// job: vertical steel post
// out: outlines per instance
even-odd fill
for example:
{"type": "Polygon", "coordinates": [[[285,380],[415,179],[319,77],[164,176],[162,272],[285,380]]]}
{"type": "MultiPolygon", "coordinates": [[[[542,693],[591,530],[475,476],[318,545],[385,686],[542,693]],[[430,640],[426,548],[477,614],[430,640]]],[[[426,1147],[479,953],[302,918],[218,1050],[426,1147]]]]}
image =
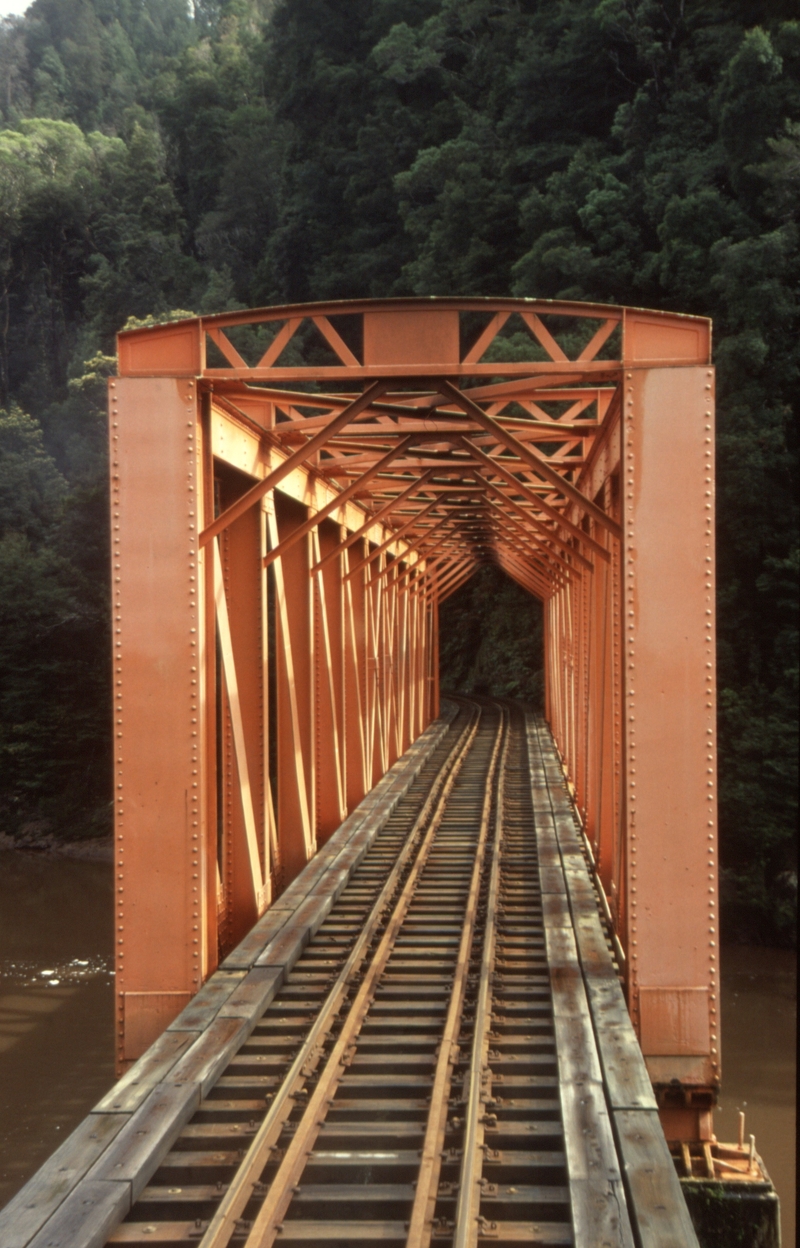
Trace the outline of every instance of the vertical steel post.
{"type": "MultiPolygon", "coordinates": [[[[344,687],[343,661],[344,657],[343,606],[342,586],[338,561],[330,561],[314,578],[315,644],[315,690],[316,818],[318,844],[323,843],[346,817],[344,774],[346,764],[343,709],[344,687]]],[[[331,522],[322,522],[312,543],[312,558],[316,561],[338,545],[338,527],[331,522]]]]}
{"type": "MultiPolygon", "coordinates": [[[[347,806],[350,811],[362,800],[369,787],[367,759],[368,755],[366,673],[366,625],[365,596],[363,579],[357,575],[344,582],[346,639],[345,697],[348,710],[345,727],[347,776],[346,790],[347,806]]],[[[354,566],[363,556],[365,543],[358,541],[351,550],[339,558],[340,576],[346,575],[351,560],[354,566]]]]}
{"type": "Polygon", "coordinates": [[[713,371],[706,367],[627,369],[624,378],[623,435],[623,614],[625,809],[628,899],[629,1001],[668,1138],[710,1138],[712,1090],[719,1082],[716,812],[714,555],[713,518],[713,371]]]}
{"type": "Polygon", "coordinates": [[[191,379],[123,377],[110,381],[112,588],[114,661],[115,817],[115,931],[118,1065],[123,1068],[141,1055],[199,988],[209,970],[204,887],[206,816],[203,799],[206,761],[202,710],[205,692],[205,605],[202,593],[204,560],[196,541],[203,520],[203,482],[196,386],[191,379]]]}
{"type": "MultiPolygon", "coordinates": [[[[244,733],[251,805],[260,841],[259,848],[262,866],[270,861],[264,835],[267,825],[267,777],[265,769],[265,738],[267,730],[265,710],[265,678],[266,656],[263,652],[263,529],[261,508],[253,507],[232,524],[220,538],[231,640],[244,733]]],[[[244,938],[270,898],[256,896],[247,845],[243,802],[248,800],[241,788],[242,783],[228,723],[223,725],[222,775],[218,778],[223,787],[225,821],[222,870],[226,908],[224,939],[221,952],[226,953],[244,938]]],[[[227,691],[223,680],[225,712],[229,711],[227,691]]]]}
{"type": "MultiPolygon", "coordinates": [[[[313,644],[311,585],[306,538],[273,563],[276,592],[276,648],[278,763],[277,821],[279,829],[284,885],[292,881],[315,851],[315,841],[313,791],[309,792],[313,778],[313,684],[312,680],[313,644]]],[[[273,549],[305,516],[305,509],[280,493],[268,505],[267,518],[270,529],[270,545],[273,549]]]]}

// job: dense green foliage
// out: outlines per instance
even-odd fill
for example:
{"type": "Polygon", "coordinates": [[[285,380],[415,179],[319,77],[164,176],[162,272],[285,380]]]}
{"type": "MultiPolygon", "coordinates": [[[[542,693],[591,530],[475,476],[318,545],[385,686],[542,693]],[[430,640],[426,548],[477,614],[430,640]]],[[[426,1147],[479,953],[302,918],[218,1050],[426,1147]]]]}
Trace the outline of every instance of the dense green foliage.
{"type": "Polygon", "coordinates": [[[444,691],[484,694],[519,699],[539,711],[543,710],[544,694],[542,661],[543,631],[543,605],[493,565],[485,565],[475,575],[442,604],[440,615],[440,675],[444,691]]]}
{"type": "MultiPolygon", "coordinates": [[[[800,382],[798,204],[800,189],[800,29],[793,0],[198,0],[190,13],[182,0],[35,0],[24,17],[0,25],[0,405],[0,600],[0,801],[10,830],[40,816],[73,828],[100,821],[106,778],[103,444],[98,381],[116,329],[129,317],[313,298],[438,293],[558,296],[679,309],[714,316],[719,381],[718,467],[721,807],[726,896],[738,929],[787,940],[791,929],[797,685],[796,415],[800,382]]],[[[443,653],[453,680],[536,696],[536,633],[527,613],[514,641],[512,593],[481,579],[456,601],[443,653]]]]}

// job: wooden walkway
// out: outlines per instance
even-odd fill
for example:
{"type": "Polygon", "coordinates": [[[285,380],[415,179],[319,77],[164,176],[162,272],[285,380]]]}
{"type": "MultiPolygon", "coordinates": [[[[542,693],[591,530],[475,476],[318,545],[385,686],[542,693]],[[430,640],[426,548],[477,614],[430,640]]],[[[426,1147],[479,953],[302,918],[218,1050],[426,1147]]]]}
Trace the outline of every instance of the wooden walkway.
{"type": "Polygon", "coordinates": [[[300,1244],[573,1244],[586,1248],[696,1248],[697,1243],[625,1002],[587,851],[549,731],[542,722],[511,707],[452,703],[381,781],[156,1042],[0,1214],[1,1248],[98,1248],[107,1243],[267,1246],[277,1238],[300,1244]]]}

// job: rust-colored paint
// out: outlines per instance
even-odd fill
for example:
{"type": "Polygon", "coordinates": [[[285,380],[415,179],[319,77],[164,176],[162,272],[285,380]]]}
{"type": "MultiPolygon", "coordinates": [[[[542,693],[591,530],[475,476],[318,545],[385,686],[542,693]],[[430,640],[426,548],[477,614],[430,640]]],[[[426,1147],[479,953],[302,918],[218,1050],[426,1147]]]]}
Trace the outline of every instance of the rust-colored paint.
{"type": "Polygon", "coordinates": [[[642,990],[650,993],[648,1033],[656,1037],[653,1053],[648,1052],[642,1019],[643,1048],[653,1082],[664,1086],[675,1076],[703,1087],[716,1084],[719,1070],[718,987],[717,861],[716,852],[715,634],[713,505],[713,372],[706,368],[669,369],[626,372],[623,428],[624,486],[625,668],[626,793],[630,914],[630,1003],[635,1019],[642,990]],[[671,1054],[665,1036],[672,1035],[674,1017],[697,1019],[686,1027],[695,1040],[671,1054]],[[669,898],[669,905],[653,903],[659,895],[669,898]],[[697,1012],[705,1016],[704,1031],[697,1012]]]}
{"type": "MultiPolygon", "coordinates": [[[[344,603],[344,586],[335,564],[330,562],[313,577],[314,611],[315,697],[313,722],[315,730],[316,786],[316,824],[318,845],[324,843],[346,817],[346,743],[344,729],[345,666],[344,603]]],[[[339,540],[338,526],[328,519],[311,536],[311,557],[314,562],[336,547],[339,540]]]]}
{"type": "Polygon", "coordinates": [[[199,498],[202,480],[197,444],[197,384],[190,380],[121,378],[110,382],[113,654],[114,658],[116,981],[119,1061],[126,1062],[138,1056],[181,1009],[185,998],[198,990],[210,969],[204,958],[204,916],[202,874],[204,851],[202,800],[206,776],[202,732],[204,701],[203,561],[196,541],[203,516],[199,498]]]}
{"type": "Polygon", "coordinates": [[[438,712],[438,608],[484,562],[491,559],[545,604],[545,703],[624,957],[628,999],[669,1136],[707,1139],[720,1069],[717,983],[713,488],[713,387],[709,320],[637,309],[531,300],[447,298],[297,305],[203,317],[119,334],[119,377],[110,383],[116,740],[119,1061],[129,1063],[177,1012],[231,946],[438,712]],[[326,341],[337,363],[282,365],[282,350],[306,323],[326,341]],[[271,323],[275,333],[260,362],[249,368],[226,333],[234,325],[271,323]],[[492,363],[483,358],[497,335],[523,331],[538,343],[544,359],[492,363]],[[569,354],[559,337],[562,319],[586,323],[583,347],[569,354]],[[335,328],[341,315],[361,322],[357,335],[335,328]],[[206,367],[208,340],[225,366],[206,367]]]}
{"type": "MultiPolygon", "coordinates": [[[[309,558],[306,538],[275,563],[276,585],[276,652],[284,660],[278,664],[277,701],[278,766],[277,821],[281,833],[283,884],[289,884],[316,849],[312,819],[314,810],[313,791],[314,768],[313,751],[313,646],[311,585],[308,575],[309,558]]],[[[275,500],[276,517],[269,516],[269,523],[274,526],[274,545],[305,516],[305,508],[292,499],[279,494],[275,500]]]]}
{"type": "MultiPolygon", "coordinates": [[[[266,667],[263,632],[262,581],[266,573],[250,575],[262,556],[264,536],[261,510],[255,507],[226,530],[219,541],[239,700],[245,739],[247,774],[262,870],[269,861],[267,842],[265,733],[266,667]]],[[[268,903],[270,896],[258,897],[254,888],[246,842],[246,816],[241,795],[241,776],[235,748],[228,695],[221,724],[222,739],[219,757],[222,815],[220,870],[223,881],[219,952],[226,952],[242,939],[268,903]]],[[[229,696],[223,668],[218,677],[229,696]]]]}
{"type": "Polygon", "coordinates": [[[459,358],[459,324],[458,309],[430,309],[424,317],[420,317],[417,309],[401,310],[372,310],[365,312],[363,320],[364,362],[366,366],[389,365],[440,365],[445,362],[456,364],[459,358]]]}

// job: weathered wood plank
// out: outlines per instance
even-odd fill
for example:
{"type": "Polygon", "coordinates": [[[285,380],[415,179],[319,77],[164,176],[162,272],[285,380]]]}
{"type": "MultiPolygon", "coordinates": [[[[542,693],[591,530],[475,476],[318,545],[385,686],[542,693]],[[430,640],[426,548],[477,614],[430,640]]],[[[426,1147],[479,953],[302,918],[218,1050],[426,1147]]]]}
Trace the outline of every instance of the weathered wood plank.
{"type": "Polygon", "coordinates": [[[210,1023],[244,978],[245,971],[229,971],[219,970],[203,986],[166,1030],[171,1031],[196,1031],[201,1030],[210,1023]]]}
{"type": "MultiPolygon", "coordinates": [[[[598,901],[584,856],[576,853],[564,854],[565,866],[564,872],[570,906],[575,919],[574,930],[579,959],[588,997],[608,1101],[613,1108],[655,1110],[656,1102],[614,965],[609,952],[598,909],[598,901]]],[[[557,811],[556,824],[562,846],[567,839],[567,818],[557,811]]]]}
{"type": "Polygon", "coordinates": [[[162,1087],[174,1085],[200,1085],[202,1097],[206,1095],[236,1051],[249,1035],[256,1021],[255,1016],[250,1020],[238,1017],[217,1017],[169,1073],[168,1080],[162,1087]]]}
{"type": "Polygon", "coordinates": [[[219,1011],[218,1018],[233,1018],[250,1019],[254,1023],[259,1019],[285,980],[285,972],[283,967],[254,967],[244,978],[219,1011]]]}
{"type": "Polygon", "coordinates": [[[558,864],[560,867],[560,855],[554,829],[540,826],[540,821],[537,815],[537,846],[539,851],[547,851],[554,850],[558,857],[558,864]]]}
{"type": "Polygon", "coordinates": [[[576,975],[581,976],[581,971],[574,934],[571,926],[562,926],[546,925],[545,930],[545,942],[548,962],[551,972],[560,968],[573,969],[576,975]]]}
{"type": "Polygon", "coordinates": [[[304,901],[312,890],[325,876],[336,854],[336,850],[329,841],[309,862],[297,878],[287,887],[278,900],[278,904],[283,908],[290,908],[294,909],[304,901]]]}
{"type": "Polygon", "coordinates": [[[20,1192],[16,1194],[0,1212],[0,1244],[5,1248],[25,1248],[106,1149],[130,1118],[129,1114],[100,1113],[87,1116],[52,1155],[20,1192]]]}
{"type": "Polygon", "coordinates": [[[599,1181],[577,1179],[570,1183],[570,1195],[576,1248],[634,1248],[635,1242],[625,1196],[624,1186],[621,1180],[599,1181]]]}
{"type": "Polygon", "coordinates": [[[571,915],[566,895],[557,893],[551,893],[542,896],[542,910],[545,927],[569,927],[571,923],[571,915]]]}
{"type": "Polygon", "coordinates": [[[622,990],[616,978],[587,980],[587,994],[594,1021],[608,1102],[612,1109],[632,1109],[655,1110],[657,1105],[642,1053],[628,1013],[622,990]]]}
{"type": "Polygon", "coordinates": [[[566,879],[571,886],[575,904],[581,907],[591,905],[597,909],[597,899],[589,877],[587,862],[583,855],[575,852],[565,852],[561,849],[562,865],[566,879]]]}
{"type": "Polygon", "coordinates": [[[561,867],[561,855],[555,840],[549,844],[544,839],[539,843],[538,850],[538,859],[540,868],[561,867]]]}
{"type": "Polygon", "coordinates": [[[616,1136],[630,1198],[630,1204],[641,1248],[700,1248],[656,1111],[630,1110],[616,1110],[613,1115],[616,1136]]]}
{"type": "Polygon", "coordinates": [[[355,859],[347,866],[331,866],[322,879],[311,889],[310,896],[315,896],[323,894],[329,895],[334,901],[338,900],[348,883],[355,863],[355,859]]]}
{"type": "Polygon", "coordinates": [[[550,967],[553,1016],[571,1019],[585,1018],[591,1022],[590,1011],[583,980],[579,968],[567,966],[550,967]]]}
{"type": "Polygon", "coordinates": [[[30,1243],[29,1248],[102,1248],[110,1232],[131,1209],[131,1186],[126,1182],[86,1180],[71,1193],[30,1243]]]}
{"type": "Polygon", "coordinates": [[[598,1046],[609,1102],[613,1108],[655,1110],[657,1105],[654,1093],[636,1037],[630,1022],[617,1028],[604,1020],[599,1032],[598,1046]]]}
{"type": "Polygon", "coordinates": [[[588,1014],[577,1018],[571,1018],[560,1015],[554,1018],[554,1029],[558,1054],[559,1081],[562,1086],[583,1084],[589,1082],[601,1083],[602,1073],[590,1020],[588,1014]]]}
{"type": "Polygon", "coordinates": [[[596,910],[594,914],[578,917],[575,923],[575,932],[582,967],[587,978],[602,980],[612,978],[618,981],[617,971],[612,961],[605,935],[596,910]]]}
{"type": "MultiPolygon", "coordinates": [[[[578,830],[577,825],[573,823],[572,835],[568,837],[565,833],[561,817],[557,812],[556,817],[556,833],[565,871],[573,868],[582,878],[586,878],[587,863],[581,834],[578,830]]],[[[569,818],[575,819],[570,811],[569,818]]]]}
{"type": "MultiPolygon", "coordinates": [[[[159,1085],[132,1116],[87,1175],[87,1179],[130,1183],[132,1201],[136,1200],[183,1127],[198,1107],[201,1097],[199,1084],[194,1083],[159,1085]]],[[[75,1191],[80,1194],[83,1183],[75,1191]]]]}
{"type": "Polygon", "coordinates": [[[294,914],[294,907],[282,905],[280,900],[269,908],[240,943],[220,964],[220,970],[248,970],[294,914]]]}
{"type": "Polygon", "coordinates": [[[354,870],[360,865],[377,834],[381,829],[364,824],[336,857],[330,870],[342,871],[347,872],[346,882],[348,882],[354,870]]]}
{"type": "Polygon", "coordinates": [[[556,866],[550,866],[540,867],[539,873],[540,877],[540,886],[543,894],[550,893],[558,893],[566,895],[566,886],[562,869],[560,865],[556,866]]]}
{"type": "Polygon", "coordinates": [[[581,1081],[568,1079],[561,1082],[560,1090],[564,1139],[576,1245],[594,1248],[634,1248],[634,1241],[610,1119],[601,1082],[593,1079],[581,1081]]]}
{"type": "Polygon", "coordinates": [[[200,1029],[180,1032],[168,1031],[162,1034],[102,1099],[94,1108],[95,1113],[133,1112],[139,1107],[157,1084],[163,1079],[201,1034],[200,1029]]]}
{"type": "MultiPolygon", "coordinates": [[[[559,1086],[575,1242],[583,1248],[634,1248],[634,1238],[603,1085],[603,1075],[573,920],[576,900],[578,913],[588,913],[585,882],[591,886],[571,813],[567,807],[571,830],[563,812],[569,798],[550,767],[542,766],[542,752],[538,734],[529,716],[527,725],[529,754],[538,777],[545,776],[552,813],[546,820],[536,813],[546,947],[550,974],[559,1077],[559,1086]],[[552,887],[554,878],[560,881],[560,888],[552,887]]],[[[537,793],[539,811],[546,808],[542,791],[537,793]]]]}
{"type": "Polygon", "coordinates": [[[333,900],[329,895],[311,895],[297,908],[290,921],[266,947],[256,960],[255,966],[282,966],[288,974],[332,908],[333,900]]]}
{"type": "MultiPolygon", "coordinates": [[[[528,717],[529,750],[539,778],[543,767],[552,799],[553,823],[561,852],[566,891],[574,923],[575,942],[595,1037],[606,1105],[611,1105],[614,1141],[627,1197],[627,1209],[635,1232],[637,1248],[697,1248],[697,1241],[658,1117],[655,1098],[603,931],[598,899],[583,850],[581,834],[572,811],[561,768],[544,733],[539,733],[528,717]]],[[[591,1221],[602,1212],[597,1188],[590,1185],[582,1197],[579,1180],[574,1188],[569,1163],[577,1245],[601,1243],[591,1221]]],[[[581,1141],[580,1097],[571,1108],[569,1102],[581,1088],[580,1079],[565,1077],[560,1071],[566,1145],[581,1141]]],[[[618,1184],[615,1178],[607,1196],[605,1234],[613,1235],[611,1203],[618,1201],[618,1184]]],[[[559,943],[565,985],[569,983],[568,941],[559,943]]],[[[556,930],[565,908],[553,905],[549,926],[556,930]]],[[[574,1062],[580,1067],[580,1038],[573,1039],[572,1057],[564,1065],[574,1062]]],[[[595,1128],[587,1119],[585,1140],[592,1140],[595,1128]]],[[[556,1030],[570,1020],[556,1018],[556,1030]]],[[[621,1241],[618,1236],[607,1240],[615,1245],[621,1241]]]]}

